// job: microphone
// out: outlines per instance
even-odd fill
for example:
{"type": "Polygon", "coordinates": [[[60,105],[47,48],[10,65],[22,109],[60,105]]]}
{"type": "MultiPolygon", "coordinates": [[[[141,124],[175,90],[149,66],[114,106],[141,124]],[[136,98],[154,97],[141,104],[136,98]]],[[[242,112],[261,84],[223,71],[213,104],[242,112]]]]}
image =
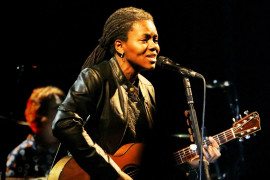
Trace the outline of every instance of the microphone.
{"type": "Polygon", "coordinates": [[[157,60],[157,64],[161,69],[165,69],[174,71],[179,72],[184,76],[188,77],[203,78],[204,78],[201,74],[194,71],[190,69],[188,69],[184,67],[180,66],[180,64],[174,62],[168,58],[163,56],[159,56],[157,60]]]}

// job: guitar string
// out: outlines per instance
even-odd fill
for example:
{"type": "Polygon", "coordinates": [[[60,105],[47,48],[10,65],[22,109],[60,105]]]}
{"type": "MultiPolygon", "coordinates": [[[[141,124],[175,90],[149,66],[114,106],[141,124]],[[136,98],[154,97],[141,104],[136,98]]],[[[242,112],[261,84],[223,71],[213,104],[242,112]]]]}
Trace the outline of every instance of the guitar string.
{"type": "MultiPolygon", "coordinates": [[[[231,132],[231,129],[230,129],[227,130],[222,132],[212,137],[216,140],[219,140],[219,142],[221,138],[223,141],[225,136],[226,138],[224,139],[227,139],[234,136],[234,133],[231,132]]],[[[175,154],[179,154],[180,152],[184,152],[181,154],[185,154],[185,152],[190,150],[190,147],[187,147],[183,149],[176,152],[175,153],[175,154]]],[[[210,144],[207,144],[211,142],[207,140],[206,139],[203,143],[207,145],[208,145],[210,144]]],[[[235,128],[231,128],[235,131],[234,132],[242,127],[233,127],[235,128]]],[[[220,143],[221,144],[224,142],[220,143]]]]}
{"type": "MultiPolygon", "coordinates": [[[[178,159],[176,159],[177,161],[181,160],[181,162],[185,161],[191,157],[195,157],[197,154],[196,150],[192,150],[188,147],[183,151],[181,151],[177,153],[175,153],[175,157],[178,159]]],[[[222,140],[225,140],[223,139],[225,138],[221,139],[219,136],[219,140],[221,143],[222,145],[222,142],[227,142],[222,140]]],[[[205,141],[204,144],[208,144],[209,145],[208,143],[210,143],[210,141],[205,141]]],[[[228,139],[227,137],[226,139],[228,139]]]]}
{"type": "Polygon", "coordinates": [[[130,177],[134,179],[139,173],[138,173],[140,169],[138,169],[140,168],[136,169],[132,171],[127,173],[130,177]]]}
{"type": "MultiPolygon", "coordinates": [[[[188,155],[190,152],[191,150],[191,152],[196,151],[189,148],[191,147],[188,147],[184,149],[175,153],[175,156],[182,155],[183,156],[184,155],[188,155]]],[[[221,143],[222,141],[221,145],[223,142],[227,142],[223,140],[226,138],[221,139],[220,137],[219,139],[221,143]]],[[[209,145],[210,143],[210,141],[205,141],[204,144],[209,145]]],[[[228,139],[227,137],[226,139],[228,139]]]]}
{"type": "MultiPolygon", "coordinates": [[[[251,117],[253,118],[247,120],[242,126],[234,127],[223,132],[219,134],[214,136],[213,138],[216,140],[217,140],[222,144],[229,141],[235,138],[235,134],[234,133],[245,125],[249,122],[255,118],[258,118],[258,114],[249,115],[249,116],[245,118],[251,117]],[[233,132],[229,130],[231,130],[232,128],[233,132]],[[229,140],[228,139],[229,137],[229,140]]],[[[185,162],[191,157],[195,157],[197,154],[197,152],[193,150],[190,149],[190,147],[188,147],[176,152],[175,151],[174,156],[177,158],[176,161],[181,163],[185,162]]],[[[202,143],[209,145],[210,143],[210,141],[206,140],[202,143]]],[[[243,119],[241,122],[244,121],[243,119]]]]}
{"type": "MultiPolygon", "coordinates": [[[[257,114],[255,115],[250,115],[246,117],[246,119],[249,117],[253,117],[252,119],[248,119],[242,126],[234,127],[225,131],[222,132],[212,137],[220,144],[218,145],[220,145],[231,140],[235,138],[235,134],[234,133],[241,128],[246,124],[255,118],[259,116],[257,114]]],[[[175,156],[178,158],[176,159],[177,161],[181,160],[181,162],[186,162],[182,160],[184,159],[185,160],[189,158],[190,157],[195,157],[197,154],[196,150],[191,150],[190,147],[187,147],[183,149],[174,153],[174,157],[175,156]]],[[[209,140],[206,140],[202,142],[207,145],[211,144],[209,140]]],[[[243,121],[242,119],[241,123],[243,121]]]]}
{"type": "MultiPolygon", "coordinates": [[[[219,137],[213,137],[216,141],[218,138],[221,143],[219,144],[225,143],[223,142],[227,142],[223,140],[233,137],[232,133],[230,133],[228,134],[227,132],[226,137],[227,138],[221,137],[224,136],[224,135],[219,134],[219,137]]],[[[189,153],[190,149],[190,147],[187,147],[179,151],[175,152],[175,156],[176,154],[178,157],[179,153],[181,155],[189,153]]],[[[203,142],[204,144],[209,145],[210,143],[211,142],[207,140],[203,142]]]]}
{"type": "MultiPolygon", "coordinates": [[[[198,154],[197,153],[195,150],[191,150],[190,147],[187,147],[182,150],[176,152],[174,155],[180,157],[176,160],[181,160],[182,163],[183,159],[186,159],[190,157],[194,157],[198,154]],[[183,155],[184,153],[184,156],[180,156],[183,155]]],[[[227,130],[222,132],[212,137],[217,141],[218,140],[220,144],[221,144],[229,140],[232,140],[231,137],[234,137],[233,133],[230,128],[227,130]]],[[[138,174],[138,169],[135,170],[128,173],[133,179],[135,177],[133,176],[138,174]]],[[[234,131],[234,132],[242,127],[235,127],[231,129],[234,131]]],[[[210,141],[208,140],[206,140],[202,143],[209,145],[210,141]]]]}
{"type": "MultiPolygon", "coordinates": [[[[232,137],[234,137],[234,132],[237,130],[241,128],[242,127],[236,127],[229,129],[218,134],[212,137],[217,141],[218,139],[220,145],[221,144],[222,144],[229,141],[233,139],[232,137]],[[231,131],[232,129],[233,131],[233,132],[231,131]]],[[[183,149],[174,153],[174,155],[180,157],[176,159],[179,160],[181,160],[182,163],[184,158],[189,159],[189,157],[195,157],[197,154],[196,150],[191,150],[190,147],[187,147],[183,149]],[[184,156],[180,156],[183,155],[184,153],[184,156]]],[[[127,173],[130,177],[135,178],[138,174],[139,169],[136,169],[132,171],[128,173],[127,173]]],[[[209,145],[210,141],[208,140],[203,141],[204,144],[209,145]]]]}
{"type": "Polygon", "coordinates": [[[176,157],[176,161],[181,163],[185,162],[189,159],[196,156],[197,154],[196,150],[191,150],[189,147],[185,149],[185,152],[180,153],[176,153],[175,155],[176,157]]]}
{"type": "MultiPolygon", "coordinates": [[[[185,152],[181,154],[185,154],[185,156],[182,155],[181,157],[181,155],[179,152],[174,154],[176,155],[174,156],[178,156],[177,157],[176,161],[182,163],[187,161],[187,159],[194,157],[198,154],[196,153],[198,152],[191,150],[191,153],[190,150],[190,148],[188,147],[184,149],[186,150],[185,151],[187,151],[188,149],[189,152],[185,152]]],[[[215,136],[219,137],[218,136],[220,137],[221,135],[223,136],[225,136],[221,134],[224,132],[221,133],[215,136]]],[[[227,141],[228,142],[227,138],[226,137],[226,141],[222,141],[222,143],[221,144],[227,141]]],[[[231,137],[234,137],[232,133],[230,133],[228,134],[233,136],[231,137]]],[[[233,128],[236,130],[237,130],[237,128],[233,128]]],[[[221,139],[224,140],[224,139],[225,138],[221,139]]],[[[231,140],[233,139],[228,139],[231,140]]],[[[207,140],[206,142],[208,142],[207,140]]]]}
{"type": "MultiPolygon", "coordinates": [[[[248,119],[242,126],[234,127],[225,131],[222,132],[212,137],[220,144],[218,145],[220,145],[231,140],[235,138],[235,134],[234,133],[245,125],[252,120],[257,117],[258,117],[257,113],[256,115],[246,117],[246,119],[250,117],[254,117],[252,119],[248,119]]],[[[190,147],[187,147],[183,149],[174,153],[175,158],[176,156],[176,161],[181,163],[184,162],[191,157],[191,158],[196,156],[197,154],[196,150],[191,150],[190,147]]],[[[211,144],[209,140],[205,140],[203,143],[207,145],[211,144]]],[[[242,119],[241,123],[243,121],[242,119]]]]}
{"type": "MultiPolygon", "coordinates": [[[[174,157],[175,156],[178,158],[175,160],[179,161],[180,159],[182,163],[183,161],[183,159],[187,160],[187,157],[195,157],[197,154],[197,152],[193,150],[190,149],[190,147],[188,147],[174,153],[174,157]]],[[[234,137],[234,135],[231,131],[231,129],[229,129],[223,132],[216,135],[212,137],[217,141],[217,140],[222,144],[229,138],[234,137]]],[[[240,126],[238,127],[236,127],[232,128],[234,132],[242,127],[240,126]]],[[[209,145],[211,141],[205,140],[203,143],[207,145],[209,145]]],[[[251,120],[248,120],[245,124],[249,122],[251,120]]],[[[232,140],[232,139],[228,139],[230,140],[232,140]]]]}
{"type": "MultiPolygon", "coordinates": [[[[227,139],[234,136],[233,135],[232,133],[227,133],[225,131],[224,132],[221,133],[215,136],[212,137],[217,141],[218,138],[219,140],[219,141],[223,142],[224,139],[227,139]],[[225,132],[226,133],[226,137],[228,138],[224,138],[225,135],[223,135],[224,133],[225,132]],[[216,137],[217,136],[219,137],[216,137]]],[[[176,152],[174,153],[176,154],[180,154],[178,153],[183,154],[184,154],[188,151],[190,151],[190,147],[187,147],[183,149],[176,152]]],[[[207,145],[211,144],[210,143],[210,142],[209,140],[205,140],[203,143],[207,145]]]]}

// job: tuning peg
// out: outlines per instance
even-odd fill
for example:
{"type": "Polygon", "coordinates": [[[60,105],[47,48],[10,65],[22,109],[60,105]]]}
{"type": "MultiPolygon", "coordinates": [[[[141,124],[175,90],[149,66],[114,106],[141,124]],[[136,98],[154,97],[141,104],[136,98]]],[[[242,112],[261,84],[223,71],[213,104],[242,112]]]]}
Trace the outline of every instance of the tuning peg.
{"type": "Polygon", "coordinates": [[[250,137],[252,136],[249,135],[245,136],[245,139],[250,139],[250,137]]]}
{"type": "Polygon", "coordinates": [[[234,122],[237,120],[233,117],[232,120],[234,122]]]}
{"type": "Polygon", "coordinates": [[[242,119],[242,115],[240,113],[239,115],[239,119],[242,119]]]}
{"type": "Polygon", "coordinates": [[[249,111],[247,110],[243,112],[245,113],[243,114],[248,115],[249,113],[249,111]]]}
{"type": "Polygon", "coordinates": [[[256,136],[256,133],[253,133],[253,136],[256,136]]]}
{"type": "Polygon", "coordinates": [[[241,138],[240,137],[239,142],[243,142],[244,140],[245,139],[241,138]]]}

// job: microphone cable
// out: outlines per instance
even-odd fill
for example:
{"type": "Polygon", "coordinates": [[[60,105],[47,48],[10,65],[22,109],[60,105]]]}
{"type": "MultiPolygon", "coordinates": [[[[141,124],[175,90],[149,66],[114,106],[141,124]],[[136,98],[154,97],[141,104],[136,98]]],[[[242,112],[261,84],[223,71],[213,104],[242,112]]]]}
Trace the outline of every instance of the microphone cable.
{"type": "MultiPolygon", "coordinates": [[[[202,75],[201,78],[203,81],[203,100],[202,113],[202,117],[201,132],[201,146],[200,150],[201,148],[200,155],[200,168],[199,166],[200,172],[200,180],[202,179],[202,172],[203,156],[203,149],[204,135],[205,119],[205,112],[206,96],[206,81],[204,77],[202,75]]],[[[206,178],[210,175],[208,174],[206,174],[206,178]]],[[[208,169],[207,168],[207,173],[208,173],[208,169]]]]}

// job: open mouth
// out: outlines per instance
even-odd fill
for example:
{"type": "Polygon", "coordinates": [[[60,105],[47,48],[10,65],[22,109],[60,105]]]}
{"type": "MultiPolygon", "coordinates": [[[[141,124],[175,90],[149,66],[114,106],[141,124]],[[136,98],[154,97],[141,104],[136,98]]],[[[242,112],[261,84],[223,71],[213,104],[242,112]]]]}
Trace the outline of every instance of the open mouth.
{"type": "Polygon", "coordinates": [[[157,61],[156,57],[158,56],[155,55],[148,55],[146,56],[150,61],[155,63],[157,61]]]}

